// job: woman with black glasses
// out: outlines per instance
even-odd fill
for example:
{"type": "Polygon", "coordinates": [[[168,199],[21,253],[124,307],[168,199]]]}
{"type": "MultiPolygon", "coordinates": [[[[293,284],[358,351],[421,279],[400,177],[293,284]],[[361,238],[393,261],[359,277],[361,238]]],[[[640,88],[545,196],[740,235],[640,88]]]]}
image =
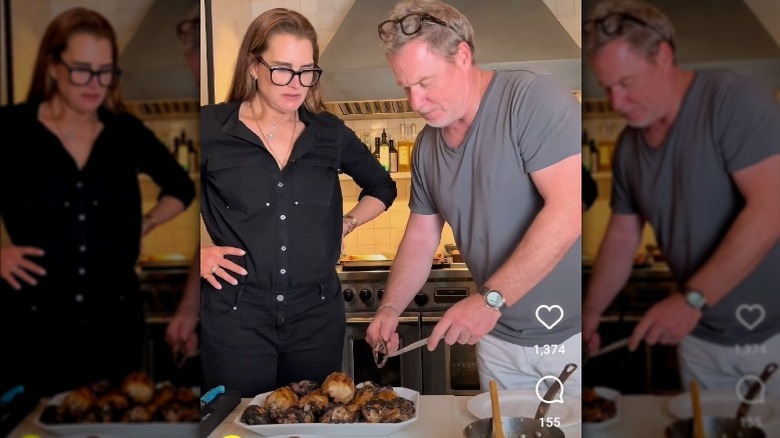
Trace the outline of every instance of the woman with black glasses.
{"type": "Polygon", "coordinates": [[[12,370],[3,374],[4,384],[22,383],[35,395],[49,395],[105,378],[117,383],[131,371],[141,370],[144,314],[136,270],[142,236],[182,212],[194,199],[194,185],[166,148],[141,121],[125,112],[119,94],[116,37],[110,22],[96,12],[81,8],[64,11],[49,24],[39,48],[27,101],[0,109],[0,119],[4,123],[3,158],[0,170],[0,211],[8,239],[3,240],[0,255],[0,324],[2,328],[5,365],[12,370]],[[147,173],[161,189],[157,202],[143,217],[138,172],[147,173]]]}
{"type": "Polygon", "coordinates": [[[333,115],[324,111],[318,82],[323,71],[317,66],[319,51],[316,33],[309,21],[298,12],[273,8],[252,21],[240,47],[227,102],[201,109],[202,171],[202,217],[213,246],[202,242],[201,255],[201,348],[205,388],[221,385],[250,397],[296,381],[308,379],[320,382],[330,373],[341,370],[343,340],[346,326],[344,304],[335,267],[339,256],[342,237],[387,209],[396,197],[395,182],[349,128],[333,115]],[[351,176],[362,189],[359,203],[344,216],[338,171],[351,176]]]}

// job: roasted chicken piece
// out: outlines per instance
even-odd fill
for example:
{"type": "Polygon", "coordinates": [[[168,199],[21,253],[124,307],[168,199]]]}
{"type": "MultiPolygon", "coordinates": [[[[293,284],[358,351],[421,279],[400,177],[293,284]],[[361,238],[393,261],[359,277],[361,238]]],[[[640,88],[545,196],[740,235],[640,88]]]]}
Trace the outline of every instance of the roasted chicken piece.
{"type": "Polygon", "coordinates": [[[241,421],[249,425],[262,425],[271,423],[270,413],[267,407],[256,405],[248,405],[245,409],[241,417],[241,421]]]}
{"type": "Polygon", "coordinates": [[[130,402],[127,396],[116,390],[109,390],[99,397],[97,403],[97,407],[102,411],[104,415],[109,417],[117,421],[121,419],[121,415],[129,406],[130,402]]]}
{"type": "Polygon", "coordinates": [[[319,384],[317,382],[310,380],[302,380],[304,381],[290,383],[289,386],[295,394],[299,397],[305,396],[319,388],[319,384]]]}
{"type": "Polygon", "coordinates": [[[360,409],[370,400],[374,397],[376,392],[378,388],[373,382],[367,381],[369,382],[363,382],[353,398],[349,404],[354,404],[359,405],[360,409]]]}
{"type": "Polygon", "coordinates": [[[72,422],[72,419],[65,407],[61,405],[50,405],[46,406],[41,414],[40,421],[45,424],[58,424],[72,422]]]}
{"type": "Polygon", "coordinates": [[[297,406],[307,412],[312,412],[317,415],[326,409],[329,403],[328,397],[324,395],[321,390],[317,389],[300,398],[297,403],[297,406]]]}
{"type": "Polygon", "coordinates": [[[358,412],[343,405],[333,404],[327,408],[320,418],[320,423],[352,423],[358,418],[358,412]]]}
{"type": "Polygon", "coordinates": [[[152,380],[146,373],[134,372],[127,375],[121,384],[121,390],[136,403],[141,404],[146,404],[151,400],[154,394],[154,385],[152,380]]]}
{"type": "Polygon", "coordinates": [[[352,379],[344,373],[338,372],[334,372],[327,377],[321,386],[322,392],[332,399],[335,402],[341,404],[346,404],[350,402],[354,396],[356,391],[355,385],[352,379]]]}
{"type": "Polygon", "coordinates": [[[68,393],[62,402],[65,409],[73,418],[78,418],[86,412],[97,405],[98,398],[89,386],[82,386],[68,393]]]}
{"type": "Polygon", "coordinates": [[[161,416],[165,422],[174,423],[195,422],[200,420],[200,408],[198,404],[179,401],[174,401],[163,405],[160,409],[161,416]]]}
{"type": "Polygon", "coordinates": [[[406,421],[412,418],[415,412],[415,407],[413,402],[401,397],[397,397],[391,400],[387,400],[375,399],[368,402],[362,409],[362,414],[369,423],[396,423],[406,421]]]}
{"type": "Polygon", "coordinates": [[[298,396],[287,386],[285,386],[277,389],[267,396],[263,405],[268,408],[272,417],[277,417],[279,416],[288,409],[296,405],[298,401],[298,396]]]}
{"type": "Polygon", "coordinates": [[[316,421],[316,415],[311,411],[304,411],[303,409],[296,406],[293,406],[283,413],[274,419],[276,423],[281,424],[313,423],[316,421]]]}
{"type": "Polygon", "coordinates": [[[397,399],[398,395],[391,387],[387,386],[386,387],[382,387],[376,390],[375,390],[373,398],[375,400],[391,401],[397,399]]]}
{"type": "Polygon", "coordinates": [[[149,411],[152,416],[155,416],[160,409],[166,404],[170,402],[173,398],[176,390],[171,384],[167,383],[162,385],[155,389],[154,395],[152,399],[146,406],[147,410],[149,411]]]}
{"type": "Polygon", "coordinates": [[[151,421],[152,417],[145,407],[140,405],[137,405],[124,412],[121,422],[138,423],[147,422],[151,421]]]}

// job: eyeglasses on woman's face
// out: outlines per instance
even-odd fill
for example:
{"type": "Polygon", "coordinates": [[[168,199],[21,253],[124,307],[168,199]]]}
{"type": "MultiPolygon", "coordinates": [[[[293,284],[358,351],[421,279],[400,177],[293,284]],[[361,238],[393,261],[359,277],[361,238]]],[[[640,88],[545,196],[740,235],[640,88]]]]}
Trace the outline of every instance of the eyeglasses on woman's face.
{"type": "Polygon", "coordinates": [[[121,70],[116,66],[93,70],[89,67],[85,65],[71,65],[63,60],[59,60],[59,63],[63,65],[68,71],[68,79],[71,84],[75,86],[87,86],[93,77],[97,77],[97,81],[100,86],[104,88],[108,88],[116,82],[121,74],[121,70]]]}
{"type": "Polygon", "coordinates": [[[307,87],[313,87],[319,80],[322,74],[322,70],[318,67],[305,67],[298,71],[293,70],[292,68],[280,66],[270,66],[262,57],[258,56],[255,58],[266,67],[269,69],[271,82],[275,85],[280,86],[286,86],[293,80],[295,76],[298,76],[302,86],[307,87]]]}
{"type": "Polygon", "coordinates": [[[456,30],[445,22],[437,18],[426,13],[412,13],[400,18],[384,21],[378,25],[378,29],[379,37],[384,41],[389,41],[398,29],[406,35],[412,35],[418,33],[421,29],[424,22],[433,23],[456,30]]]}

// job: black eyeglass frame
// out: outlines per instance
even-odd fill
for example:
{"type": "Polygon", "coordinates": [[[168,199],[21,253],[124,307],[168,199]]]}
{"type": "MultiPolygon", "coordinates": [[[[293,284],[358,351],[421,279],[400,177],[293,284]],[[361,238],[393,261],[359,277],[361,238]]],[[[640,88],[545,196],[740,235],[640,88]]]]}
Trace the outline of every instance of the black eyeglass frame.
{"type": "Polygon", "coordinates": [[[104,88],[109,88],[117,83],[122,72],[122,71],[119,67],[115,66],[109,69],[92,70],[90,67],[82,66],[73,66],[61,59],[57,61],[64,66],[68,71],[68,81],[73,85],[83,87],[88,85],[94,77],[97,77],[97,81],[98,85],[104,88]],[[88,79],[82,83],[78,82],[73,79],[73,72],[78,71],[84,73],[89,73],[88,79]],[[101,79],[101,74],[110,73],[112,74],[111,80],[108,84],[104,84],[101,79]]]}
{"type": "Polygon", "coordinates": [[[423,26],[423,22],[426,21],[440,25],[444,27],[448,27],[454,31],[458,32],[453,26],[429,14],[422,12],[417,13],[412,13],[400,18],[382,21],[378,26],[377,29],[380,39],[387,42],[391,36],[383,32],[382,29],[387,23],[394,23],[396,28],[401,30],[401,32],[408,36],[419,33],[423,26]],[[413,16],[419,17],[418,25],[414,30],[407,32],[407,31],[402,23],[407,19],[413,16]]]}
{"type": "Polygon", "coordinates": [[[632,14],[624,12],[612,12],[602,17],[594,19],[586,20],[583,24],[583,32],[589,24],[594,25],[601,33],[607,36],[622,35],[624,22],[628,21],[643,27],[649,28],[661,37],[665,41],[669,40],[657,29],[644,20],[632,14]],[[617,26],[613,29],[608,28],[605,23],[612,17],[618,17],[619,19],[617,26]]]}
{"type": "Polygon", "coordinates": [[[291,83],[297,75],[302,86],[309,88],[314,87],[319,81],[323,73],[322,69],[318,67],[310,68],[304,68],[298,71],[296,71],[289,67],[273,66],[269,65],[261,56],[257,55],[254,57],[266,67],[269,69],[269,78],[274,85],[281,86],[285,86],[291,83]],[[273,78],[273,73],[278,70],[286,71],[290,72],[290,78],[286,83],[282,84],[275,82],[273,78]],[[317,73],[316,77],[311,85],[304,84],[302,80],[302,74],[312,72],[317,73]]]}

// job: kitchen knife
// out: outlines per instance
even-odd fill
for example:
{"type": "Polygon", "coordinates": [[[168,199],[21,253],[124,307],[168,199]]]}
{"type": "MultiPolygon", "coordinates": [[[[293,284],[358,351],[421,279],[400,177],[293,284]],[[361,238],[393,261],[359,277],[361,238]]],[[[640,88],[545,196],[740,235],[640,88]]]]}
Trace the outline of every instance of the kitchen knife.
{"type": "Polygon", "coordinates": [[[394,357],[415,349],[427,344],[429,338],[426,338],[408,345],[407,346],[387,355],[387,357],[394,357]]]}
{"type": "Polygon", "coordinates": [[[594,353],[587,356],[587,360],[588,359],[602,355],[624,347],[628,345],[630,338],[625,338],[618,341],[612,343],[608,345],[594,353]]]}
{"type": "Polygon", "coordinates": [[[374,360],[378,368],[382,368],[386,363],[389,358],[397,356],[417,348],[426,344],[429,338],[425,338],[413,343],[392,353],[387,354],[387,347],[385,341],[380,338],[379,341],[374,349],[373,354],[374,360]]]}
{"type": "Polygon", "coordinates": [[[199,436],[203,438],[207,437],[238,405],[242,399],[239,390],[229,390],[225,391],[224,386],[221,385],[207,392],[201,399],[201,417],[199,429],[199,436]]]}

